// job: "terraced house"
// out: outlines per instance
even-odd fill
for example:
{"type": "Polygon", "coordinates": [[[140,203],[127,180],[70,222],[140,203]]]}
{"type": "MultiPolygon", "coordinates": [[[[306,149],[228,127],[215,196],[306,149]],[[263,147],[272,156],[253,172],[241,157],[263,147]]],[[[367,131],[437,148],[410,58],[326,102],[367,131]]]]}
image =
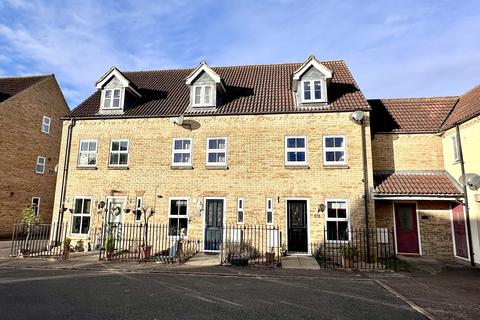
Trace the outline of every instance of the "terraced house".
{"type": "Polygon", "coordinates": [[[0,77],[0,144],[2,151],[2,160],[0,164],[0,237],[8,237],[12,235],[13,225],[22,219],[22,211],[25,206],[31,204],[35,205],[35,212],[42,217],[45,222],[49,222],[53,208],[56,180],[56,168],[58,160],[62,130],[62,122],[60,118],[68,112],[68,108],[61,91],[53,75],[43,75],[39,76],[11,77],[0,77]]]}
{"type": "MultiPolygon", "coordinates": [[[[203,61],[194,69],[123,72],[114,67],[97,81],[95,92],[64,118],[60,168],[65,174],[57,179],[56,205],[52,219],[71,223],[71,238],[94,244],[102,223],[142,223],[145,216],[155,212],[149,221],[169,225],[169,234],[205,241],[225,237],[225,225],[276,225],[283,231],[282,244],[289,253],[312,254],[312,243],[349,240],[348,228],[392,228],[397,225],[397,248],[398,252],[435,255],[453,255],[450,209],[464,197],[461,188],[444,168],[442,136],[436,135],[458,98],[443,99],[438,107],[435,99],[425,101],[434,108],[423,108],[424,103],[407,102],[407,111],[403,110],[405,103],[393,101],[367,101],[343,61],[319,61],[311,55],[304,63],[218,67],[211,67],[203,61]],[[428,120],[424,130],[422,124],[413,124],[421,114],[439,111],[443,119],[428,120]]],[[[205,251],[219,248],[203,247],[205,251]]]]}

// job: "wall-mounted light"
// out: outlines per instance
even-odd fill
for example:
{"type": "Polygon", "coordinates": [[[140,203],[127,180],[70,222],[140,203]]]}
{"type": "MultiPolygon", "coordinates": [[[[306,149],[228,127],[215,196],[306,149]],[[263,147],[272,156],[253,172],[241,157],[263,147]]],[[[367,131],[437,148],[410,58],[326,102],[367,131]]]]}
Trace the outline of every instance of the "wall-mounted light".
{"type": "Polygon", "coordinates": [[[323,213],[325,210],[325,206],[322,202],[321,204],[318,204],[317,207],[317,213],[323,213]]]}
{"type": "Polygon", "coordinates": [[[100,201],[97,205],[98,210],[99,209],[103,209],[105,206],[105,202],[104,201],[100,201]]]}

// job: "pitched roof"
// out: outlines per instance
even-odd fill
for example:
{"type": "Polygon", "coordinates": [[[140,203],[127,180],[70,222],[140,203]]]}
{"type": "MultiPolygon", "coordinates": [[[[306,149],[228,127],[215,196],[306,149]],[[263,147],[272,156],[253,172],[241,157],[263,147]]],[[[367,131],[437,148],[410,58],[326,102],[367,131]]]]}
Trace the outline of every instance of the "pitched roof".
{"type": "Polygon", "coordinates": [[[452,196],[457,197],[462,196],[462,193],[453,180],[446,171],[400,171],[394,172],[378,171],[374,173],[374,191],[375,195],[383,196],[387,195],[392,196],[452,196]]]}
{"type": "MultiPolygon", "coordinates": [[[[328,96],[330,104],[329,108],[306,108],[302,110],[296,108],[291,88],[292,74],[303,64],[299,63],[221,67],[211,67],[214,71],[220,75],[224,83],[226,90],[221,106],[214,111],[195,110],[186,114],[195,115],[259,114],[272,113],[281,113],[333,111],[350,111],[358,109],[369,110],[368,103],[352,76],[346,65],[343,61],[327,61],[322,63],[334,72],[328,91],[328,96]]],[[[186,112],[189,102],[189,89],[184,81],[194,69],[175,69],[169,70],[122,72],[135,84],[142,96],[133,107],[128,109],[121,115],[97,115],[100,104],[101,95],[100,91],[95,92],[70,113],[66,117],[137,117],[160,116],[176,116],[186,112]]]]}
{"type": "Polygon", "coordinates": [[[406,133],[431,133],[438,132],[447,117],[459,98],[457,97],[437,97],[433,98],[411,98],[389,99],[383,99],[367,100],[372,108],[372,113],[371,128],[374,133],[381,132],[406,133]]]}
{"type": "Polygon", "coordinates": [[[16,95],[26,89],[47,78],[53,75],[39,75],[37,76],[13,77],[0,77],[0,103],[16,95]]]}
{"type": "Polygon", "coordinates": [[[480,84],[464,94],[459,98],[458,102],[445,122],[441,130],[446,130],[460,123],[467,121],[476,116],[480,114],[480,84]]]}

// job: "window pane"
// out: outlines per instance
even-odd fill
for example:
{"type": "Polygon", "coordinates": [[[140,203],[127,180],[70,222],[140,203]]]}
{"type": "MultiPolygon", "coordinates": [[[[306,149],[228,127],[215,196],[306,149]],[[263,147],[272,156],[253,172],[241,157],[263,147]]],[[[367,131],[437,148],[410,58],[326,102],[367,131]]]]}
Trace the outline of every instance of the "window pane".
{"type": "Polygon", "coordinates": [[[335,152],[326,152],[326,161],[329,162],[334,162],[335,160],[335,152]]]}
{"type": "Polygon", "coordinates": [[[180,154],[182,155],[182,162],[187,163],[191,162],[190,161],[190,154],[188,153],[184,153],[180,154]]]}
{"type": "Polygon", "coordinates": [[[121,141],[120,144],[120,150],[123,151],[127,151],[128,149],[128,141],[121,141]]]}
{"type": "Polygon", "coordinates": [[[41,157],[39,158],[38,159],[38,163],[40,164],[44,164],[45,162],[45,158],[41,157]]]}
{"type": "Polygon", "coordinates": [[[111,150],[114,151],[118,151],[119,149],[119,141],[112,141],[112,143],[111,150]]]}
{"type": "Polygon", "coordinates": [[[82,209],[83,199],[75,199],[75,202],[74,213],[81,213],[82,211],[82,209]]]}
{"type": "Polygon", "coordinates": [[[181,163],[182,161],[182,154],[180,153],[175,153],[174,156],[173,162],[176,163],[181,163]]]}
{"type": "Polygon", "coordinates": [[[206,86],[204,89],[205,93],[204,91],[204,103],[206,104],[210,104],[211,102],[211,88],[210,86],[206,86]]]}
{"type": "Polygon", "coordinates": [[[116,89],[115,91],[114,89],[114,98],[119,98],[120,96],[120,90],[116,89]]]}
{"type": "Polygon", "coordinates": [[[244,214],[243,211],[238,211],[237,216],[237,222],[239,223],[243,223],[243,218],[244,214]]]}
{"type": "Polygon", "coordinates": [[[209,153],[208,156],[208,162],[213,163],[218,162],[217,159],[217,153],[209,153]]]}
{"type": "Polygon", "coordinates": [[[342,240],[344,241],[348,240],[348,222],[346,221],[342,221],[338,222],[338,240],[342,240]]]}
{"type": "Polygon", "coordinates": [[[182,232],[182,228],[184,229],[182,234],[186,235],[187,233],[188,219],[184,218],[170,218],[169,221],[169,235],[172,236],[179,236],[182,232]]]}
{"type": "Polygon", "coordinates": [[[90,153],[88,156],[88,165],[95,165],[96,163],[96,153],[90,153]]]}
{"type": "Polygon", "coordinates": [[[243,209],[243,200],[242,199],[238,199],[238,207],[239,209],[243,209]]]}
{"type": "Polygon", "coordinates": [[[128,154],[126,153],[121,153],[120,156],[119,164],[124,165],[126,165],[128,162],[128,154]]]}
{"type": "Polygon", "coordinates": [[[105,97],[107,98],[111,98],[112,91],[110,90],[106,90],[105,93],[105,97]]]}
{"type": "Polygon", "coordinates": [[[96,151],[96,142],[90,142],[89,145],[89,151],[96,151]]]}
{"type": "Polygon", "coordinates": [[[273,221],[273,212],[271,211],[267,211],[267,218],[266,216],[267,220],[267,223],[272,223],[273,221]]]}
{"type": "Polygon", "coordinates": [[[218,149],[218,140],[216,139],[213,139],[209,140],[209,149],[218,149]]]}
{"type": "Polygon", "coordinates": [[[45,132],[49,132],[49,126],[44,124],[42,127],[42,131],[45,132]]]}
{"type": "Polygon", "coordinates": [[[84,199],[83,212],[84,214],[88,214],[90,213],[91,199],[84,199]]]}
{"type": "Polygon", "coordinates": [[[314,91],[315,99],[321,99],[321,88],[320,81],[314,81],[314,91]]]}
{"type": "Polygon", "coordinates": [[[43,174],[44,169],[43,165],[40,165],[40,164],[36,166],[36,172],[42,172],[43,174]]]}
{"type": "Polygon", "coordinates": [[[287,161],[291,162],[296,161],[296,153],[294,152],[288,152],[287,155],[287,161]]]}
{"type": "Polygon", "coordinates": [[[226,147],[226,140],[224,139],[218,139],[217,142],[217,148],[220,149],[225,149],[226,147]]]}
{"type": "Polygon", "coordinates": [[[182,140],[175,140],[174,143],[174,149],[177,150],[181,150],[182,148],[182,140]]]}
{"type": "Polygon", "coordinates": [[[201,94],[202,88],[200,87],[195,87],[195,99],[194,103],[196,104],[200,104],[201,102],[201,94]]]}
{"type": "Polygon", "coordinates": [[[217,156],[217,162],[222,163],[223,163],[227,160],[226,159],[225,153],[218,153],[217,156]]]}
{"type": "Polygon", "coordinates": [[[297,161],[300,162],[304,162],[305,160],[305,152],[297,152],[297,161]]]}
{"type": "Polygon", "coordinates": [[[113,165],[115,165],[119,163],[119,154],[117,153],[111,153],[110,156],[110,161],[109,163],[113,165]]]}
{"type": "Polygon", "coordinates": [[[344,157],[344,152],[342,151],[338,151],[340,152],[335,152],[335,161],[339,162],[343,162],[345,160],[344,157]]]}
{"type": "Polygon", "coordinates": [[[325,147],[334,147],[334,138],[325,138],[325,147]]]}
{"type": "Polygon", "coordinates": [[[88,234],[89,230],[90,222],[90,217],[86,216],[82,217],[81,229],[80,233],[84,234],[88,234]]]}
{"type": "Polygon", "coordinates": [[[310,100],[311,98],[311,91],[310,82],[304,82],[304,100],[310,100]]]}
{"type": "Polygon", "coordinates": [[[72,233],[80,233],[81,216],[73,216],[72,227],[72,233]]]}
{"type": "Polygon", "coordinates": [[[114,108],[118,108],[120,105],[120,99],[113,99],[113,103],[112,107],[114,108]]]}
{"type": "Polygon", "coordinates": [[[297,138],[296,141],[296,147],[299,148],[304,148],[305,146],[305,139],[303,138],[297,138]]]}

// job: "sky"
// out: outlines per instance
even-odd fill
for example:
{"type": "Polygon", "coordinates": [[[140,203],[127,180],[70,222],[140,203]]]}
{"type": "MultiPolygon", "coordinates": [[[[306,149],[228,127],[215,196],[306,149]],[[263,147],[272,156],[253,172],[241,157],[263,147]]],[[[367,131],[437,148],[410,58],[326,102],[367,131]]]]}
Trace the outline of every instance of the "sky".
{"type": "Polygon", "coordinates": [[[459,95],[480,83],[480,1],[445,1],[441,0],[391,1],[261,0],[225,1],[203,0],[150,1],[146,0],[118,1],[66,1],[0,0],[0,76],[15,75],[50,74],[54,72],[71,110],[95,91],[95,82],[113,65],[124,71],[196,67],[202,59],[211,66],[303,62],[312,54],[320,60],[345,60],[366,98],[417,97],[459,95]]]}

